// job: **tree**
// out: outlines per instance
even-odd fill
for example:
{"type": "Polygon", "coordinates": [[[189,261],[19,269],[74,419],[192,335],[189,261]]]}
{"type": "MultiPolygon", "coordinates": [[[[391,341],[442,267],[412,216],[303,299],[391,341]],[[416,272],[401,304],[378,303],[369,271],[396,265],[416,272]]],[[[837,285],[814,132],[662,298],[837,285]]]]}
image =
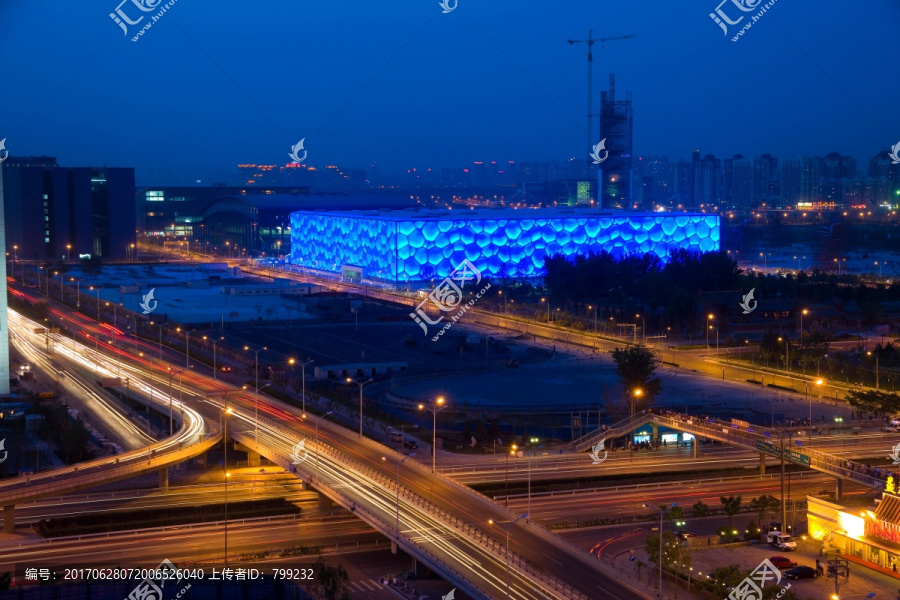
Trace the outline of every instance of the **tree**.
{"type": "MultiPolygon", "coordinates": [[[[662,552],[663,568],[668,569],[675,564],[685,564],[690,566],[690,562],[691,556],[685,547],[680,544],[672,533],[668,532],[663,532],[663,548],[662,552]]],[[[660,548],[659,544],[660,536],[656,534],[648,534],[645,538],[645,551],[650,561],[659,569],[660,548]]]]}
{"type": "Polygon", "coordinates": [[[874,390],[851,390],[847,396],[848,403],[854,408],[860,411],[865,412],[882,415],[887,415],[900,413],[900,395],[895,393],[891,393],[874,390]]]}
{"type": "Polygon", "coordinates": [[[749,504],[750,508],[758,514],[761,525],[768,520],[768,515],[772,512],[777,510],[780,506],[780,501],[773,496],[765,494],[757,498],[752,499],[749,504]]]}
{"type": "Polygon", "coordinates": [[[322,556],[319,556],[315,566],[315,571],[318,575],[316,589],[318,594],[320,587],[323,600],[349,600],[348,589],[349,579],[349,575],[345,568],[340,564],[334,567],[324,562],[322,556]]]}
{"type": "Polygon", "coordinates": [[[727,496],[729,497],[721,496],[719,499],[724,511],[728,518],[729,528],[732,528],[732,517],[739,512],[742,501],[742,496],[727,496]]]}
{"type": "Polygon", "coordinates": [[[617,347],[613,352],[613,359],[616,364],[616,372],[622,382],[626,398],[631,399],[637,388],[643,392],[635,398],[635,410],[648,405],[661,389],[660,379],[653,377],[656,368],[654,355],[646,346],[638,345],[622,349],[617,347]]]}
{"type": "Polygon", "coordinates": [[[693,513],[692,513],[694,517],[703,517],[709,515],[709,506],[701,501],[696,502],[693,506],[693,513]]]}

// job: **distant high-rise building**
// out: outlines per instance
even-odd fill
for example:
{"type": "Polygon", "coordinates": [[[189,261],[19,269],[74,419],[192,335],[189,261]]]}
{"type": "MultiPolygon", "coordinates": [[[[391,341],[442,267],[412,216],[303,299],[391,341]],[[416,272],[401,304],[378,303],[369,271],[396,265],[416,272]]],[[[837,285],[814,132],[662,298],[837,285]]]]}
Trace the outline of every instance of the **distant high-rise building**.
{"type": "Polygon", "coordinates": [[[615,99],[615,74],[609,74],[609,91],[601,92],[600,121],[600,139],[606,139],[605,148],[609,152],[608,158],[598,166],[598,179],[600,183],[600,207],[605,208],[631,208],[632,187],[633,125],[633,115],[631,93],[627,92],[625,101],[615,99]]]}
{"type": "Polygon", "coordinates": [[[726,188],[723,196],[728,208],[739,211],[748,211],[754,207],[753,173],[753,161],[736,154],[733,158],[724,160],[725,164],[723,180],[726,188]]]}
{"type": "Polygon", "coordinates": [[[707,155],[694,164],[694,173],[693,177],[694,187],[693,196],[695,205],[708,209],[721,204],[722,194],[722,174],[721,161],[712,155],[707,155]]]}
{"type": "Polygon", "coordinates": [[[822,177],[827,180],[832,179],[839,180],[853,178],[857,176],[857,163],[855,159],[849,156],[843,156],[837,152],[831,152],[822,159],[822,177]]]}
{"type": "Polygon", "coordinates": [[[777,198],[777,193],[772,187],[776,185],[778,161],[769,154],[764,154],[753,161],[753,179],[752,183],[753,197],[751,208],[755,208],[761,206],[770,204],[773,198],[777,198]]]}
{"type": "Polygon", "coordinates": [[[71,259],[86,254],[110,258],[127,258],[136,239],[135,177],[133,168],[62,168],[50,157],[22,158],[11,157],[1,167],[4,171],[5,216],[9,246],[18,245],[18,257],[32,260],[58,260],[67,256],[71,259]]]}
{"type": "Polygon", "coordinates": [[[887,179],[894,183],[900,183],[900,165],[895,165],[889,155],[889,151],[885,150],[875,155],[869,162],[868,169],[868,176],[877,179],[887,179]]]}
{"type": "Polygon", "coordinates": [[[782,160],[782,187],[781,191],[782,207],[795,207],[800,203],[813,203],[819,201],[821,197],[821,171],[822,159],[818,157],[809,157],[805,156],[800,158],[782,160]]]}

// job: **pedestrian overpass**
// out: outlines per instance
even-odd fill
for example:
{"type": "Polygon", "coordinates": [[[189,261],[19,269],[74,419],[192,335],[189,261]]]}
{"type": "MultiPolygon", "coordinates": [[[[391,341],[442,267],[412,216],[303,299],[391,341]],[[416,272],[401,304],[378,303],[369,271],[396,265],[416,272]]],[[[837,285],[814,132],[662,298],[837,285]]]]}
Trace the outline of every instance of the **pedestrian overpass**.
{"type": "MultiPolygon", "coordinates": [[[[785,463],[798,464],[838,478],[838,495],[840,495],[842,480],[849,480],[879,491],[884,491],[887,479],[885,474],[879,475],[864,465],[811,447],[812,438],[806,435],[800,440],[789,434],[797,431],[737,424],[719,419],[698,417],[681,414],[661,414],[651,410],[624,420],[607,429],[599,429],[572,441],[575,452],[585,451],[610,439],[626,436],[643,426],[650,425],[654,427],[662,426],[692,434],[697,442],[702,437],[760,453],[761,469],[765,468],[765,457],[772,456],[781,459],[783,454],[785,463]]],[[[700,455],[700,443],[693,443],[694,458],[700,455]]],[[[854,442],[854,436],[848,436],[847,444],[854,442]]]]}

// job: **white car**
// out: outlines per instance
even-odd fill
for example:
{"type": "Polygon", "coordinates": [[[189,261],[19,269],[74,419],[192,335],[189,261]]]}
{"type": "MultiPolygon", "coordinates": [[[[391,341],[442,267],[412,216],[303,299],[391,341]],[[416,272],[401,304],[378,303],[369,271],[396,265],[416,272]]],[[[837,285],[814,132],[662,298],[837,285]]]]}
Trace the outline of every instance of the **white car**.
{"type": "Polygon", "coordinates": [[[887,424],[883,427],[883,431],[886,432],[896,433],[900,432],[900,424],[887,424]]]}

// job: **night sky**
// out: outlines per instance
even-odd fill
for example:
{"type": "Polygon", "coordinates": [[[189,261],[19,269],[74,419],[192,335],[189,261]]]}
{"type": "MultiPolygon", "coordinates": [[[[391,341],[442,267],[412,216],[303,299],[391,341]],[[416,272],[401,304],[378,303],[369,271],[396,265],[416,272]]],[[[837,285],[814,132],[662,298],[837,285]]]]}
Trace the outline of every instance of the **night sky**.
{"type": "MultiPolygon", "coordinates": [[[[155,169],[232,166],[242,162],[286,164],[291,145],[306,137],[307,164],[364,167],[376,162],[386,174],[417,167],[465,166],[475,161],[584,159],[586,142],[586,48],[565,40],[586,38],[591,27],[597,36],[637,35],[637,39],[595,44],[595,103],[612,70],[617,74],[617,93],[632,92],[635,112],[634,154],[688,158],[694,148],[721,157],[771,153],[779,158],[836,151],[857,157],[863,170],[870,157],[900,140],[899,2],[895,0],[836,1],[779,0],[735,43],[708,17],[720,0],[658,1],[571,0],[563,2],[460,0],[455,11],[443,15],[438,0],[409,2],[264,0],[257,2],[179,0],[135,43],[130,39],[157,11],[142,13],[128,0],[121,7],[132,18],[149,15],[126,36],[109,16],[120,0],[0,0],[0,135],[12,155],[55,155],[64,166],[135,166],[140,176],[155,169]]],[[[723,7],[734,18],[741,14],[729,0],[723,7]]]]}

